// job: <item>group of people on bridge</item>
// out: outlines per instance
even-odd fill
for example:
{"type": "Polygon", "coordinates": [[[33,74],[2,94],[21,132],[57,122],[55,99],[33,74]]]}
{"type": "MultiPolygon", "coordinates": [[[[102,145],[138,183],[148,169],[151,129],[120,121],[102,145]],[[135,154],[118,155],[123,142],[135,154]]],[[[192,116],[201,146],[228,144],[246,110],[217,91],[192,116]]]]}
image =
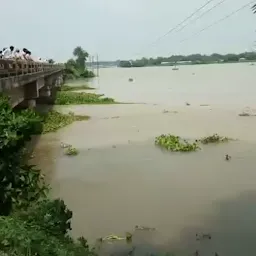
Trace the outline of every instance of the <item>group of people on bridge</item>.
{"type": "Polygon", "coordinates": [[[31,55],[31,51],[27,50],[29,49],[24,48],[21,50],[17,48],[15,49],[14,45],[9,47],[4,47],[0,52],[0,59],[11,60],[17,60],[30,61],[46,63],[50,63],[49,62],[47,59],[43,59],[40,57],[35,57],[31,55]]]}

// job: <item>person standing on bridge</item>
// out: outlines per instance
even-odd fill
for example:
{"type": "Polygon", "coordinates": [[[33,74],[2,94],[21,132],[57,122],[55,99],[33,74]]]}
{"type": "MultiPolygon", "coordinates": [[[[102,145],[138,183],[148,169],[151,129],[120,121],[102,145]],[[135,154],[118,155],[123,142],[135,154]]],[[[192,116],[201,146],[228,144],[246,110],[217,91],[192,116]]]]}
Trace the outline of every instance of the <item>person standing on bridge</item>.
{"type": "Polygon", "coordinates": [[[10,46],[9,48],[4,48],[2,53],[3,59],[9,59],[13,57],[14,46],[10,46]]]}

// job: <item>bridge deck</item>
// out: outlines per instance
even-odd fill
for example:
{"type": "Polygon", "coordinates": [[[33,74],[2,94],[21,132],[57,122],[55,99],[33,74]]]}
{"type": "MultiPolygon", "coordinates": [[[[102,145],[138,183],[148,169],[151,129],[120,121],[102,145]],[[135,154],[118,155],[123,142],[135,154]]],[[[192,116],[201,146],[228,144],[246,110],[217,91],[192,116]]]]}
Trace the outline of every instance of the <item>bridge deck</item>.
{"type": "Polygon", "coordinates": [[[28,74],[32,73],[45,72],[64,69],[64,66],[60,64],[39,63],[37,62],[30,61],[12,60],[6,60],[0,59],[0,79],[3,78],[16,76],[28,74]]]}

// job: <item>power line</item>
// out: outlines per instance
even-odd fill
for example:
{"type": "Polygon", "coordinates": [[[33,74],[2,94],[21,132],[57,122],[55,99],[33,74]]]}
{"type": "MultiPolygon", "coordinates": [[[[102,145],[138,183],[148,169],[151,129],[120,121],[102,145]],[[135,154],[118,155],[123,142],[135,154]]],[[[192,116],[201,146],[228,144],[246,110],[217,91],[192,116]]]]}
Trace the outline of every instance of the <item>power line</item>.
{"type": "Polygon", "coordinates": [[[181,22],[174,27],[172,28],[166,33],[162,36],[161,36],[152,43],[152,45],[154,44],[163,38],[170,34],[181,25],[191,18],[192,17],[198,12],[215,0],[208,0],[206,3],[199,8],[197,9],[191,14],[181,22]]]}
{"type": "Polygon", "coordinates": [[[208,26],[207,26],[199,31],[195,33],[191,36],[187,38],[180,41],[180,43],[182,43],[198,35],[203,32],[220,23],[229,18],[240,11],[244,9],[255,2],[255,0],[252,1],[244,5],[238,9],[229,14],[213,23],[208,26]]]}
{"type": "MultiPolygon", "coordinates": [[[[153,46],[155,44],[160,40],[173,32],[180,26],[192,17],[197,13],[203,9],[205,7],[215,0],[208,0],[207,2],[197,9],[191,14],[187,17],[181,22],[176,25],[176,26],[172,28],[166,33],[158,38],[152,43],[148,46],[153,46]]],[[[139,55],[139,53],[135,54],[138,55],[139,55]]]]}
{"type": "Polygon", "coordinates": [[[206,14],[210,12],[214,9],[218,7],[218,6],[222,4],[226,1],[228,0],[223,0],[219,2],[209,9],[208,10],[204,12],[199,16],[194,19],[191,20],[190,23],[187,24],[183,26],[178,30],[175,32],[177,33],[183,30],[186,26],[190,25],[195,22],[199,19],[206,15],[206,14]]]}

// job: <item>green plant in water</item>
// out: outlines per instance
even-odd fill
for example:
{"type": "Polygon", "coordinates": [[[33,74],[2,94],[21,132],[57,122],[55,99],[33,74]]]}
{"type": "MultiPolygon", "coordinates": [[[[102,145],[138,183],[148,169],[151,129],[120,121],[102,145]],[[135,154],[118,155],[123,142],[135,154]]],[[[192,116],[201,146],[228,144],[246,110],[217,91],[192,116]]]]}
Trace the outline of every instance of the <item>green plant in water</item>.
{"type": "Polygon", "coordinates": [[[58,91],[56,97],[55,104],[60,105],[67,105],[86,104],[113,104],[115,103],[114,99],[106,97],[101,97],[104,95],[100,94],[89,93],[79,92],[81,93],[76,92],[64,91],[58,91]]]}
{"type": "Polygon", "coordinates": [[[84,90],[91,90],[96,89],[91,87],[90,87],[86,85],[72,85],[66,84],[60,87],[62,88],[59,90],[64,91],[69,91],[84,90]]]}
{"type": "Polygon", "coordinates": [[[199,149],[201,149],[200,148],[196,142],[190,143],[184,139],[182,139],[178,136],[173,135],[169,134],[170,135],[161,135],[155,138],[155,144],[168,150],[175,152],[186,152],[195,151],[199,149]]]}
{"type": "Polygon", "coordinates": [[[69,156],[75,156],[79,154],[79,151],[75,148],[71,146],[69,147],[65,150],[65,154],[69,156]]]}
{"type": "Polygon", "coordinates": [[[70,112],[67,114],[63,114],[59,112],[55,111],[50,111],[50,112],[44,115],[44,120],[43,124],[42,133],[45,133],[54,132],[61,128],[62,128],[76,121],[82,121],[87,120],[90,118],[88,116],[76,115],[72,112],[70,112]]]}
{"type": "Polygon", "coordinates": [[[204,144],[214,143],[227,142],[231,140],[231,139],[227,137],[219,136],[218,134],[214,134],[210,136],[204,137],[201,139],[200,140],[201,143],[204,144]]]}

